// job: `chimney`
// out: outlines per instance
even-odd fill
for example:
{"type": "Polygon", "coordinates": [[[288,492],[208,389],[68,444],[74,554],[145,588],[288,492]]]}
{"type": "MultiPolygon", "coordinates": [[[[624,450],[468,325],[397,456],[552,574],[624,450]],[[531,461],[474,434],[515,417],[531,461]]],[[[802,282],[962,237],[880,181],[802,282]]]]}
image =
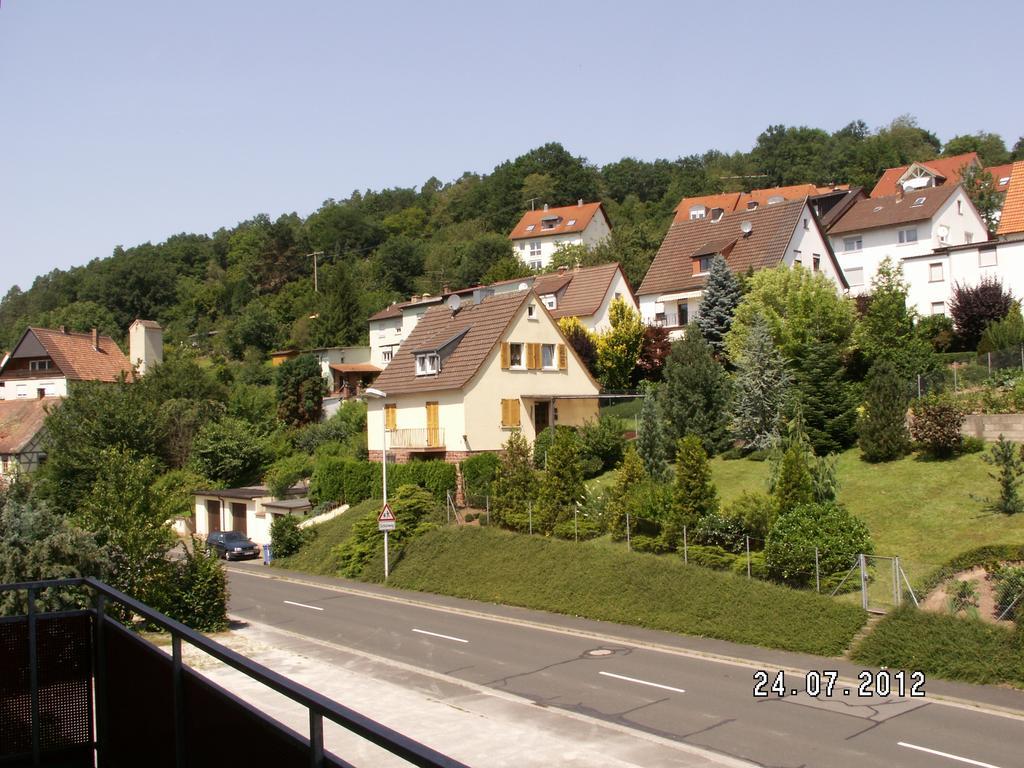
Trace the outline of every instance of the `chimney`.
{"type": "Polygon", "coordinates": [[[59,330],[61,334],[66,334],[67,330],[65,325],[59,325],[59,330]]]}
{"type": "Polygon", "coordinates": [[[446,295],[450,293],[450,287],[449,283],[446,282],[442,284],[442,295],[446,295]]]}
{"type": "Polygon", "coordinates": [[[419,299],[419,295],[417,294],[412,294],[410,300],[411,301],[416,303],[419,299]]]}
{"type": "Polygon", "coordinates": [[[898,203],[902,201],[904,197],[905,192],[903,184],[897,184],[897,188],[896,201],[898,203]]]}
{"type": "Polygon", "coordinates": [[[558,274],[560,275],[564,275],[567,270],[567,266],[565,265],[560,265],[558,268],[558,274]]]}
{"type": "Polygon", "coordinates": [[[99,337],[97,328],[92,328],[91,331],[92,342],[92,346],[95,351],[99,351],[99,337]]]}
{"type": "Polygon", "coordinates": [[[581,207],[583,206],[583,200],[584,199],[580,198],[578,200],[578,206],[581,207]]]}
{"type": "Polygon", "coordinates": [[[143,376],[155,366],[163,362],[163,346],[162,329],[156,322],[137,320],[129,327],[129,361],[136,369],[139,376],[143,376]]]}
{"type": "Polygon", "coordinates": [[[546,202],[543,207],[544,212],[549,210],[549,206],[546,202]]]}

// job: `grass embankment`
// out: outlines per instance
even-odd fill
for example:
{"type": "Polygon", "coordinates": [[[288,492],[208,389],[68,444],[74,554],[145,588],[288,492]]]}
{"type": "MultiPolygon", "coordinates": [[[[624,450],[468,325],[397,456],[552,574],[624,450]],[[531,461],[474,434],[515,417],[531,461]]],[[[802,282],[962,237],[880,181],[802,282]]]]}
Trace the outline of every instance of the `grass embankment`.
{"type": "Polygon", "coordinates": [[[1014,629],[983,622],[977,619],[962,618],[916,610],[910,606],[887,615],[857,646],[852,655],[855,661],[871,665],[923,671],[930,675],[980,684],[1008,683],[1024,688],[1024,628],[1014,629]]]}
{"type": "Polygon", "coordinates": [[[276,558],[273,562],[274,566],[320,575],[337,575],[338,559],[332,556],[332,550],[348,539],[356,522],[371,510],[380,511],[381,500],[367,500],[352,507],[338,517],[314,527],[315,537],[296,554],[285,558],[276,558]]]}
{"type": "Polygon", "coordinates": [[[624,548],[574,543],[484,528],[435,529],[410,542],[388,583],[403,588],[507,604],[775,648],[826,655],[841,654],[867,619],[862,609],[813,594],[686,565],[676,558],[628,552],[624,548]]]}
{"type": "MultiPolygon", "coordinates": [[[[911,579],[915,581],[965,551],[989,544],[1011,544],[1024,542],[1024,515],[1008,516],[989,511],[979,498],[998,494],[997,483],[987,475],[991,468],[982,461],[982,454],[965,455],[946,461],[925,461],[910,457],[888,463],[870,464],[861,460],[857,448],[838,456],[839,500],[868,525],[878,554],[900,556],[911,579]]],[[[713,476],[723,503],[728,503],[745,491],[765,492],[769,467],[768,463],[743,460],[726,461],[718,458],[711,462],[713,476]]]]}

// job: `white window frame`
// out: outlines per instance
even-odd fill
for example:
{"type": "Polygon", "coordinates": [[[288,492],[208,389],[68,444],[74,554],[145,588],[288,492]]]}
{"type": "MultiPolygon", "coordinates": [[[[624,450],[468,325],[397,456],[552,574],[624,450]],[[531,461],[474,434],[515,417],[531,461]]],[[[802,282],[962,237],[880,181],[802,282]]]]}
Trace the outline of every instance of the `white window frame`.
{"type": "Polygon", "coordinates": [[[918,242],[917,227],[911,227],[913,228],[902,229],[898,231],[898,243],[901,245],[912,245],[918,242]]]}
{"type": "Polygon", "coordinates": [[[939,315],[945,315],[945,301],[940,301],[938,302],[932,302],[930,308],[932,316],[939,315]],[[937,307],[939,311],[935,311],[937,307]]]}
{"type": "Polygon", "coordinates": [[[431,375],[435,375],[441,371],[440,355],[434,353],[426,353],[416,355],[416,376],[431,375]]]}
{"type": "Polygon", "coordinates": [[[557,297],[553,294],[549,294],[541,297],[541,301],[548,310],[555,310],[557,307],[557,297]]]}
{"type": "Polygon", "coordinates": [[[979,249],[978,256],[978,264],[979,268],[998,267],[998,261],[997,248],[991,248],[979,249]],[[988,256],[991,260],[989,261],[984,257],[988,256]]]}
{"type": "Polygon", "coordinates": [[[820,271],[821,258],[820,254],[814,253],[812,256],[812,271],[816,272],[820,271]]]}
{"type": "Polygon", "coordinates": [[[529,320],[537,321],[539,318],[536,305],[532,302],[530,302],[527,307],[527,316],[529,320]]]}
{"type": "Polygon", "coordinates": [[[964,232],[964,244],[973,244],[973,232],[964,232]]]}
{"type": "Polygon", "coordinates": [[[844,271],[848,284],[852,287],[862,286],[865,284],[864,279],[864,268],[862,267],[852,267],[844,271]]]}
{"type": "Polygon", "coordinates": [[[540,241],[532,241],[529,243],[530,249],[529,256],[531,260],[536,259],[542,259],[542,246],[540,241]]]}
{"type": "Polygon", "coordinates": [[[929,283],[945,282],[943,262],[935,262],[933,263],[929,263],[929,283]],[[936,277],[936,267],[938,272],[938,277],[936,277]]]}
{"type": "Polygon", "coordinates": [[[31,360],[29,363],[29,370],[35,372],[52,370],[53,368],[51,360],[47,358],[42,360],[31,360]]]}
{"type": "Polygon", "coordinates": [[[558,365],[557,352],[556,345],[552,343],[545,343],[541,345],[541,366],[543,370],[558,370],[558,365]]]}
{"type": "Polygon", "coordinates": [[[525,344],[521,342],[509,342],[509,368],[516,370],[526,370],[525,349],[525,344]],[[514,362],[518,351],[518,363],[514,362]]]}
{"type": "Polygon", "coordinates": [[[694,274],[700,275],[709,274],[710,266],[713,256],[701,256],[697,258],[698,266],[698,271],[694,274]]]}
{"type": "Polygon", "coordinates": [[[843,252],[855,252],[863,250],[863,240],[862,235],[854,235],[856,236],[844,237],[843,240],[843,252]]]}
{"type": "Polygon", "coordinates": [[[689,211],[689,220],[695,220],[704,219],[707,214],[707,210],[705,206],[692,206],[689,211]]]}

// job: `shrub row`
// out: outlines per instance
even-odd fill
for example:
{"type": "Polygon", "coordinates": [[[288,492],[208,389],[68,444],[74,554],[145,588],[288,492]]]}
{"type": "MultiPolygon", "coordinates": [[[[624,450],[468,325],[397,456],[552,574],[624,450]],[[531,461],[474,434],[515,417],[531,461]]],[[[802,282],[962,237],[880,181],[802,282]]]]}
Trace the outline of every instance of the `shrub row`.
{"type": "MultiPolygon", "coordinates": [[[[310,495],[315,504],[330,501],[341,503],[356,504],[370,498],[382,498],[382,482],[381,467],[379,463],[321,454],[316,460],[310,483],[310,495]]],[[[405,485],[416,485],[427,490],[439,501],[444,501],[448,492],[455,490],[456,478],[455,465],[440,461],[415,461],[405,464],[388,464],[388,484],[390,489],[405,485]]]]}

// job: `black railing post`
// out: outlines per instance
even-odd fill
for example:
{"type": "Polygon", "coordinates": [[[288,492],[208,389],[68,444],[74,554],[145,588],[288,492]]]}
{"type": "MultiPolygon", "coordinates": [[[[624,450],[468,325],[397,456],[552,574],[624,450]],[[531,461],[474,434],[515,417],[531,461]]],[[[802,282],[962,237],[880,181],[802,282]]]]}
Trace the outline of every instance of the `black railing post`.
{"type": "Polygon", "coordinates": [[[175,763],[178,768],[183,768],[187,767],[186,750],[185,717],[185,708],[183,686],[182,656],[181,637],[176,633],[172,633],[172,663],[174,719],[175,731],[175,763]]]}
{"type": "Polygon", "coordinates": [[[30,686],[30,708],[32,757],[34,766],[40,765],[41,758],[40,747],[40,723],[38,675],[37,620],[35,600],[36,596],[36,589],[31,587],[27,589],[29,664],[30,686]]]}
{"type": "Polygon", "coordinates": [[[309,710],[310,718],[309,738],[310,746],[310,764],[311,768],[323,768],[324,764],[323,729],[323,721],[322,714],[311,709],[309,710]]]}
{"type": "Polygon", "coordinates": [[[106,687],[107,677],[106,673],[107,665],[105,642],[105,597],[102,592],[94,591],[94,600],[95,621],[94,628],[94,677],[97,767],[101,768],[106,764],[107,724],[107,704],[106,687]]]}

